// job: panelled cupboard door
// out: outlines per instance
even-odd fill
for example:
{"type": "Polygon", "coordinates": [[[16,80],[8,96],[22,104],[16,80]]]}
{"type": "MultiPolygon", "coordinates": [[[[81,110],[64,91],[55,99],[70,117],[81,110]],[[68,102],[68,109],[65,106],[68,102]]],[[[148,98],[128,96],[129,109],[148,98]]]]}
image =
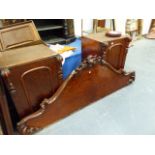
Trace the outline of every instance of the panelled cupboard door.
{"type": "Polygon", "coordinates": [[[84,59],[88,57],[90,55],[95,55],[103,57],[103,59],[112,65],[116,70],[124,69],[125,64],[126,56],[128,49],[129,44],[131,40],[128,36],[114,37],[108,37],[103,33],[95,33],[93,34],[92,34],[85,36],[82,37],[82,58],[84,59]]]}
{"type": "Polygon", "coordinates": [[[25,64],[17,66],[15,66],[5,69],[2,70],[2,76],[5,82],[6,87],[10,94],[14,103],[18,114],[20,118],[22,118],[28,114],[29,114],[35,111],[39,108],[41,101],[45,98],[49,97],[56,91],[59,86],[61,82],[61,77],[60,79],[59,70],[61,73],[61,65],[55,56],[51,58],[47,58],[43,60],[39,60],[35,62],[25,64]]]}
{"type": "Polygon", "coordinates": [[[108,48],[106,49],[105,56],[105,60],[111,64],[111,65],[117,69],[121,69],[119,68],[123,69],[125,64],[126,55],[127,53],[127,49],[125,45],[126,43],[124,39],[123,39],[121,40],[120,40],[116,42],[112,42],[108,43],[110,44],[108,48]]]}

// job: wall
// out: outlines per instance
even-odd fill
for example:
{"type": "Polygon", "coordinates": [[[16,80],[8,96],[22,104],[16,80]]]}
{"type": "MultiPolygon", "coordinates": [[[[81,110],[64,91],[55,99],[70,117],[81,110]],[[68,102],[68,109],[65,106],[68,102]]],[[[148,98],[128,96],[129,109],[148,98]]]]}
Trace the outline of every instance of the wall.
{"type": "MultiPolygon", "coordinates": [[[[122,34],[125,34],[125,29],[126,19],[116,19],[116,30],[122,32],[122,34]]],[[[149,30],[151,22],[151,19],[143,19],[143,25],[142,34],[147,34],[149,30]]]]}
{"type": "MultiPolygon", "coordinates": [[[[77,37],[81,36],[82,32],[81,31],[81,27],[83,27],[83,31],[86,33],[88,33],[92,32],[93,28],[93,19],[84,19],[82,20],[83,22],[83,26],[81,26],[81,20],[82,19],[74,19],[75,33],[75,34],[77,37]]],[[[122,32],[122,34],[125,34],[125,27],[126,19],[115,19],[116,23],[116,30],[122,32]]],[[[147,34],[148,33],[151,21],[151,19],[143,19],[143,29],[142,33],[145,34],[147,34]]],[[[109,27],[110,25],[110,20],[108,19],[107,18],[106,27],[109,27]]]]}
{"type": "Polygon", "coordinates": [[[142,32],[143,34],[147,34],[149,30],[151,22],[151,19],[144,19],[143,22],[143,31],[142,32]]]}
{"type": "Polygon", "coordinates": [[[76,37],[80,37],[81,35],[81,19],[74,19],[74,25],[75,35],[76,37]]]}

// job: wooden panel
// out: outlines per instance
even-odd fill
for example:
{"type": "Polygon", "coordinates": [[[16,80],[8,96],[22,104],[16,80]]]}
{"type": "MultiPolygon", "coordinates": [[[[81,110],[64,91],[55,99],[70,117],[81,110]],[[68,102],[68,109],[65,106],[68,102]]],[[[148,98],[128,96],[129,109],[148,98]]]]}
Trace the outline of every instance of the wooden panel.
{"type": "Polygon", "coordinates": [[[32,107],[33,111],[37,109],[38,108],[37,103],[41,101],[39,100],[43,100],[37,95],[41,94],[46,97],[48,93],[53,94],[54,90],[52,81],[51,79],[52,75],[52,71],[50,67],[46,66],[40,66],[42,67],[37,67],[29,70],[25,72],[21,75],[21,82],[24,92],[25,95],[27,99],[28,104],[29,102],[30,107],[32,107]],[[46,86],[46,89],[42,89],[42,86],[46,86]],[[36,101],[36,98],[38,98],[38,101],[36,101]],[[32,86],[33,83],[33,88],[32,86]],[[39,77],[39,81],[38,79],[39,77]]]}
{"type": "Polygon", "coordinates": [[[1,76],[0,79],[0,122],[3,133],[4,134],[8,135],[8,134],[10,135],[14,133],[13,126],[9,110],[9,105],[8,107],[7,99],[5,95],[5,92],[3,82],[1,76]]]}
{"type": "Polygon", "coordinates": [[[13,49],[8,51],[2,52],[0,52],[0,69],[7,68],[14,66],[16,66],[30,62],[35,61],[42,59],[43,59],[50,57],[59,55],[48,48],[48,47],[43,44],[37,44],[39,45],[34,45],[18,48],[13,49]]]}
{"type": "Polygon", "coordinates": [[[128,73],[120,71],[115,70],[111,65],[106,62],[100,57],[93,57],[91,56],[84,60],[84,61],[79,68],[72,72],[72,74],[66,79],[53,96],[52,95],[49,99],[45,99],[41,102],[39,110],[21,120],[18,124],[18,129],[21,134],[31,134],[60,119],[65,117],[75,111],[113,92],[131,83],[135,78],[135,72],[128,73]]]}
{"type": "Polygon", "coordinates": [[[106,21],[105,19],[101,19],[103,20],[98,20],[98,26],[101,27],[105,27],[106,21]]]}
{"type": "Polygon", "coordinates": [[[108,48],[106,54],[106,61],[110,63],[111,65],[117,69],[118,69],[122,68],[123,70],[122,65],[124,64],[121,64],[125,61],[123,61],[125,53],[126,52],[124,48],[124,45],[120,43],[118,43],[113,45],[109,47],[108,48]]]}
{"type": "Polygon", "coordinates": [[[74,37],[74,20],[72,19],[66,19],[66,27],[65,27],[67,32],[68,32],[67,38],[68,37],[74,37]]]}
{"type": "Polygon", "coordinates": [[[0,39],[2,47],[2,50],[11,49],[9,48],[19,47],[19,46],[27,44],[34,41],[40,40],[40,37],[32,21],[28,22],[27,22],[6,27],[5,27],[0,30],[0,39]]]}
{"type": "Polygon", "coordinates": [[[101,46],[101,43],[92,39],[90,39],[86,37],[82,37],[81,39],[82,43],[82,59],[88,58],[86,57],[90,55],[96,56],[94,55],[101,56],[103,55],[103,50],[102,52],[103,48],[103,47],[107,46],[103,44],[101,46]]]}
{"type": "Polygon", "coordinates": [[[7,87],[7,88],[11,95],[17,110],[19,117],[21,118],[31,113],[35,110],[36,110],[38,106],[37,106],[41,101],[43,98],[48,97],[56,91],[60,84],[63,77],[59,77],[59,71],[61,71],[61,64],[57,59],[57,57],[53,57],[41,60],[34,62],[33,62],[9,68],[8,73],[4,68],[2,71],[3,78],[7,87]]]}

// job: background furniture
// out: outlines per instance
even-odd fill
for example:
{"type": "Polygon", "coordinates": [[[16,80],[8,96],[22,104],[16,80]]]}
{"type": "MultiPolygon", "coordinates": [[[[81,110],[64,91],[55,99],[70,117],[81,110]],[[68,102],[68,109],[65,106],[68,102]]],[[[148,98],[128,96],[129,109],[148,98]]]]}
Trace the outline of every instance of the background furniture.
{"type": "Polygon", "coordinates": [[[142,37],[143,23],[143,19],[127,19],[126,22],[126,33],[130,35],[132,38],[132,39],[136,40],[142,37]]]}
{"type": "Polygon", "coordinates": [[[108,27],[106,27],[106,23],[107,21],[106,20],[108,19],[93,19],[93,32],[95,33],[103,31],[114,30],[116,30],[115,19],[109,19],[110,23],[110,26],[108,27]]]}
{"type": "Polygon", "coordinates": [[[93,33],[82,37],[82,59],[84,59],[88,56],[90,55],[94,55],[103,56],[106,61],[110,63],[113,67],[119,70],[124,68],[125,62],[128,46],[131,40],[128,36],[114,37],[108,37],[102,32],[98,33],[93,33]]]}
{"type": "MultiPolygon", "coordinates": [[[[38,31],[43,41],[47,42],[45,43],[54,44],[58,43],[60,44],[64,43],[68,43],[74,40],[75,40],[74,29],[74,20],[72,19],[32,19],[37,28],[38,31]]],[[[29,19],[4,19],[6,20],[2,20],[2,26],[7,26],[15,23],[19,23],[21,22],[31,20],[29,19]]]]}
{"type": "Polygon", "coordinates": [[[148,34],[147,33],[146,38],[151,39],[155,39],[155,19],[152,19],[151,22],[148,34]]]}
{"type": "Polygon", "coordinates": [[[68,43],[74,40],[75,40],[74,29],[74,20],[72,19],[33,19],[34,22],[41,37],[43,41],[47,42],[45,43],[54,44],[58,43],[60,44],[64,43],[68,43]]]}

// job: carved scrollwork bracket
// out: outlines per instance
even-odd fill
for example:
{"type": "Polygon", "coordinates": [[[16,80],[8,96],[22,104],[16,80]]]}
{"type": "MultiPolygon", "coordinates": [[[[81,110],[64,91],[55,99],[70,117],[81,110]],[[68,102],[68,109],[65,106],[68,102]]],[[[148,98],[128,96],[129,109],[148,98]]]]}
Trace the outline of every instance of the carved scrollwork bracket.
{"type": "Polygon", "coordinates": [[[100,56],[95,56],[89,55],[81,64],[75,71],[75,73],[77,73],[82,70],[86,68],[90,68],[94,66],[96,64],[105,64],[105,63],[104,59],[100,56]]]}
{"type": "Polygon", "coordinates": [[[17,125],[17,127],[18,131],[24,135],[29,135],[42,129],[43,128],[34,127],[30,126],[32,127],[27,126],[24,122],[23,124],[17,125]]]}

